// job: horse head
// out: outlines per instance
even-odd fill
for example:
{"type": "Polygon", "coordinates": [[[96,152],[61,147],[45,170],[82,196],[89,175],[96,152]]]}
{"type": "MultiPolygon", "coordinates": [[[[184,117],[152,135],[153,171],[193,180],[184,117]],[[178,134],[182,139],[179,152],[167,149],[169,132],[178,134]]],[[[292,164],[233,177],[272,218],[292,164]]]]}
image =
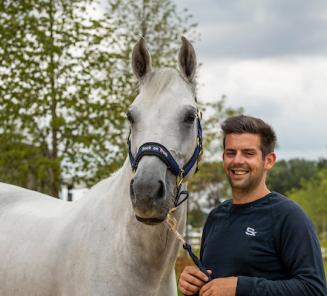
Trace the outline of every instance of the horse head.
{"type": "Polygon", "coordinates": [[[186,181],[196,170],[198,157],[201,151],[201,129],[196,102],[195,87],[196,55],[191,43],[183,36],[178,58],[179,71],[171,69],[152,70],[150,53],[146,50],[144,39],[140,40],[135,46],[132,53],[132,65],[133,71],[139,83],[139,94],[129,108],[127,116],[130,123],[129,154],[134,175],[130,184],[130,196],[135,215],[138,220],[147,224],[157,224],[164,221],[170,209],[176,206],[176,200],[182,181],[186,181]]]}

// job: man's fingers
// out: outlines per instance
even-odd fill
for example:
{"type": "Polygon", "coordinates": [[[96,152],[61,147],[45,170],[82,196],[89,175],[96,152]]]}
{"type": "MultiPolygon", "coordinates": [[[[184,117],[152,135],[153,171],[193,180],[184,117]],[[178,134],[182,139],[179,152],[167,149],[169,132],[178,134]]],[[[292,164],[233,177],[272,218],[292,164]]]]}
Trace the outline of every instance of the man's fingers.
{"type": "Polygon", "coordinates": [[[182,277],[181,275],[181,279],[186,282],[198,287],[202,287],[205,283],[205,281],[203,281],[197,277],[194,276],[190,274],[186,274],[182,277]]]}
{"type": "Polygon", "coordinates": [[[187,282],[184,281],[179,283],[179,287],[180,291],[186,295],[193,295],[199,291],[199,287],[191,284],[187,282]]]}
{"type": "Polygon", "coordinates": [[[205,282],[209,281],[208,280],[208,277],[196,267],[192,266],[187,266],[184,270],[185,273],[190,274],[193,276],[198,278],[205,282]]]}
{"type": "Polygon", "coordinates": [[[186,295],[192,295],[198,292],[200,289],[208,280],[207,276],[203,273],[197,268],[193,266],[186,266],[180,276],[179,283],[179,289],[186,295]]]}

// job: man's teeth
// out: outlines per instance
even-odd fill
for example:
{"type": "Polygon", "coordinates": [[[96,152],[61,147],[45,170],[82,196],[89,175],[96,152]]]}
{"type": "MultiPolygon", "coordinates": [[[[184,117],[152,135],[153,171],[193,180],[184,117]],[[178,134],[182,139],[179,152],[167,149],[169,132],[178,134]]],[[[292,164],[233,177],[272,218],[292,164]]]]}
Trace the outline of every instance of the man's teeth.
{"type": "Polygon", "coordinates": [[[243,175],[249,172],[245,170],[232,170],[233,174],[238,175],[243,175]]]}

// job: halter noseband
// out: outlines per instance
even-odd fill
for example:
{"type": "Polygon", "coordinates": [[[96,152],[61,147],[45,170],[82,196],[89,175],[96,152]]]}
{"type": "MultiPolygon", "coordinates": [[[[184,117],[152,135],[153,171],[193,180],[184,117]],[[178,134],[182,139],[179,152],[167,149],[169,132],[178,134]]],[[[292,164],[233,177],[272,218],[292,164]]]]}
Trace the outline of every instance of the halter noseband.
{"type": "Polygon", "coordinates": [[[162,160],[166,165],[169,170],[176,176],[176,184],[177,190],[175,199],[174,203],[176,207],[186,200],[189,194],[187,191],[180,191],[183,181],[196,163],[196,172],[198,169],[198,163],[200,158],[202,154],[202,128],[201,126],[199,113],[198,111],[196,116],[197,124],[197,144],[194,150],[193,154],[187,163],[181,168],[180,167],[170,152],[166,147],[159,143],[153,142],[147,142],[141,145],[136,153],[135,158],[132,154],[131,149],[131,143],[130,139],[131,131],[130,131],[127,142],[128,146],[129,159],[133,170],[135,172],[142,157],[146,155],[152,155],[156,156],[162,160]],[[179,202],[180,195],[185,195],[185,197],[179,202]]]}

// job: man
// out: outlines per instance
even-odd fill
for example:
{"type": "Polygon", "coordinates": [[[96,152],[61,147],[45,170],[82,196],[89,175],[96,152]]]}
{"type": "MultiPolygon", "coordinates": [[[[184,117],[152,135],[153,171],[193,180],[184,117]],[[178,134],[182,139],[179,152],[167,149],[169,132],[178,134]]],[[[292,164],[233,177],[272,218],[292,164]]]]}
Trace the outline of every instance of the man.
{"type": "Polygon", "coordinates": [[[232,189],[232,200],[225,201],[210,213],[206,222],[203,232],[200,254],[202,262],[207,268],[213,279],[210,283],[204,273],[194,266],[189,266],[184,269],[179,279],[179,288],[184,295],[217,296],[289,296],[327,296],[327,291],[320,246],[312,224],[299,206],[277,192],[270,192],[265,183],[267,173],[273,166],[276,160],[274,149],[276,142],[276,137],[272,128],[260,119],[242,115],[227,119],[222,125],[224,150],[223,155],[224,169],[232,189]]]}

